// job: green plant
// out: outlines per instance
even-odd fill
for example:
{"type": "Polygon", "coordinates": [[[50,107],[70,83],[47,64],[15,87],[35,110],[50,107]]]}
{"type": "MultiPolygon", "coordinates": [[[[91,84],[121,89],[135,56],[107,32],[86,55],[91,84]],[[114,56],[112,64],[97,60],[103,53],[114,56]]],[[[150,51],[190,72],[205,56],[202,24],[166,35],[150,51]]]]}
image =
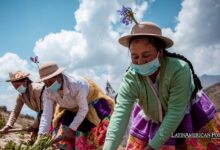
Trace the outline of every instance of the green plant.
{"type": "Polygon", "coordinates": [[[8,141],[8,143],[2,148],[0,149],[3,150],[17,150],[16,145],[17,144],[13,141],[8,141]]]}
{"type": "Polygon", "coordinates": [[[47,150],[48,149],[53,145],[54,141],[51,137],[50,135],[43,135],[38,139],[37,140],[36,144],[35,144],[29,149],[32,150],[47,150]]]}
{"type": "Polygon", "coordinates": [[[24,143],[16,144],[14,141],[10,140],[12,141],[8,141],[8,143],[5,143],[7,144],[3,147],[0,147],[1,150],[30,150],[30,146],[31,147],[28,143],[24,143]]]}
{"type": "Polygon", "coordinates": [[[48,136],[43,136],[45,137],[41,137],[41,138],[35,145],[31,147],[32,146],[28,143],[23,142],[19,144],[17,144],[13,141],[12,140],[7,142],[5,146],[4,147],[0,147],[1,150],[53,150],[53,148],[51,147],[53,143],[53,139],[52,141],[51,138],[48,136]]]}

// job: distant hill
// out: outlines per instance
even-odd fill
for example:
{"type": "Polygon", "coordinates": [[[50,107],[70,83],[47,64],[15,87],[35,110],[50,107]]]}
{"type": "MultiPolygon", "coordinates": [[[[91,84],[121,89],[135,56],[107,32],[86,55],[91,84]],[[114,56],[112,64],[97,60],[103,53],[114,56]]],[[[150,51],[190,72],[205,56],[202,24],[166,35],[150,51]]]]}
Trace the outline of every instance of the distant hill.
{"type": "Polygon", "coordinates": [[[220,82],[220,75],[205,75],[207,74],[203,75],[199,77],[201,81],[204,88],[206,88],[220,82]]]}
{"type": "Polygon", "coordinates": [[[216,107],[218,112],[220,112],[220,82],[218,83],[217,83],[211,86],[206,89],[205,90],[205,91],[210,98],[212,100],[216,107]]]}

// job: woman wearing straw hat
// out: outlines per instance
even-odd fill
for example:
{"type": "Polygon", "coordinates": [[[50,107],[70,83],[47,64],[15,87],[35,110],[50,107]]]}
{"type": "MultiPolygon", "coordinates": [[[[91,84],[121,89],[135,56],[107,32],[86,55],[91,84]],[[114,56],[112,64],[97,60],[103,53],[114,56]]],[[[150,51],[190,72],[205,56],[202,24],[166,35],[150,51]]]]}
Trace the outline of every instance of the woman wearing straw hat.
{"type": "Polygon", "coordinates": [[[45,90],[43,94],[44,99],[43,101],[44,107],[40,125],[39,136],[46,134],[49,130],[52,121],[52,127],[53,137],[55,141],[60,141],[56,144],[59,148],[66,149],[75,149],[73,148],[82,149],[92,149],[90,148],[96,149],[102,147],[104,141],[107,128],[109,122],[109,118],[113,110],[114,106],[114,100],[104,94],[104,93],[92,80],[78,76],[74,75],[69,76],[63,73],[64,69],[63,68],[59,68],[57,64],[53,62],[47,62],[41,65],[39,71],[40,77],[40,81],[44,82],[46,86],[45,90]],[[56,104],[55,113],[53,110],[53,106],[56,104]]]}
{"type": "Polygon", "coordinates": [[[31,131],[31,139],[33,139],[37,134],[40,118],[39,118],[42,111],[41,95],[43,90],[43,85],[39,83],[32,82],[29,78],[28,76],[30,75],[29,73],[22,71],[18,71],[14,73],[9,73],[9,75],[10,79],[6,80],[6,82],[11,82],[11,83],[15,89],[19,92],[19,95],[17,97],[16,103],[10,115],[9,119],[7,123],[1,130],[4,133],[8,133],[8,130],[12,128],[17,119],[24,104],[26,104],[28,107],[36,112],[38,112],[38,116],[36,118],[34,122],[28,129],[28,131],[31,131]]]}
{"type": "Polygon", "coordinates": [[[166,49],[173,45],[173,41],[169,38],[162,35],[160,27],[153,23],[149,22],[143,22],[133,26],[130,34],[119,39],[119,43],[124,46],[129,48],[131,55],[131,66],[125,74],[118,93],[116,106],[111,118],[106,137],[106,140],[104,146],[104,150],[116,150],[121,141],[129,121],[130,115],[134,106],[130,129],[130,133],[126,149],[131,150],[138,150],[145,149],[150,150],[157,149],[205,149],[207,148],[216,149],[220,147],[220,140],[218,139],[210,138],[212,133],[220,133],[220,121],[214,105],[206,95],[201,91],[202,87],[190,61],[183,56],[168,52],[166,49]],[[205,135],[205,134],[210,137],[203,138],[203,139],[195,137],[205,135]],[[199,134],[194,134],[194,138],[192,137],[194,133],[201,133],[199,134]],[[136,101],[138,104],[133,105],[136,101]]]}

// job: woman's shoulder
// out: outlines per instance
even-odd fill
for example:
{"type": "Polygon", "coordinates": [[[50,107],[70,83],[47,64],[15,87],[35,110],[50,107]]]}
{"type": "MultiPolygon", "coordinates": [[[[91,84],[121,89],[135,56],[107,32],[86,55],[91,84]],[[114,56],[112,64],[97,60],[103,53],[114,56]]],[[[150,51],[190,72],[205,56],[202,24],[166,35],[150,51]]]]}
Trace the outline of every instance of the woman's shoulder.
{"type": "Polygon", "coordinates": [[[139,79],[137,78],[139,78],[137,73],[133,70],[130,68],[124,73],[123,80],[133,80],[134,81],[139,79]]]}
{"type": "Polygon", "coordinates": [[[63,74],[64,82],[64,88],[66,88],[72,91],[72,89],[77,89],[81,87],[88,87],[88,83],[85,78],[81,77],[83,76],[73,75],[69,75],[65,74],[64,76],[63,74]]]}
{"type": "Polygon", "coordinates": [[[63,77],[64,81],[68,82],[75,83],[83,81],[83,77],[80,76],[75,74],[70,74],[72,75],[67,74],[63,74],[63,77]]]}
{"type": "Polygon", "coordinates": [[[185,61],[178,58],[168,57],[164,58],[166,59],[166,70],[170,72],[174,72],[179,71],[183,69],[186,71],[190,71],[189,64],[185,61]]]}
{"type": "Polygon", "coordinates": [[[42,83],[36,82],[32,82],[31,85],[32,85],[32,89],[35,90],[40,90],[41,91],[44,86],[44,84],[42,83]]]}
{"type": "Polygon", "coordinates": [[[39,99],[43,93],[43,91],[42,91],[44,87],[44,84],[43,83],[33,82],[31,83],[32,87],[32,90],[34,90],[30,93],[34,94],[32,96],[32,98],[37,99],[39,99]]]}
{"type": "Polygon", "coordinates": [[[191,71],[188,63],[183,60],[179,59],[180,58],[165,57],[164,60],[165,60],[164,63],[166,63],[161,66],[163,66],[161,70],[161,77],[164,79],[162,80],[170,81],[181,74],[191,74],[191,71]]]}
{"type": "Polygon", "coordinates": [[[143,85],[140,75],[138,75],[135,71],[130,68],[125,72],[125,73],[122,80],[121,85],[122,86],[129,89],[133,90],[138,89],[142,86],[143,86],[143,85]]]}
{"type": "Polygon", "coordinates": [[[128,69],[125,73],[124,75],[118,91],[118,97],[125,99],[131,99],[133,100],[137,98],[139,94],[140,91],[139,90],[142,83],[141,82],[137,74],[138,73],[135,73],[132,69],[128,69]]]}

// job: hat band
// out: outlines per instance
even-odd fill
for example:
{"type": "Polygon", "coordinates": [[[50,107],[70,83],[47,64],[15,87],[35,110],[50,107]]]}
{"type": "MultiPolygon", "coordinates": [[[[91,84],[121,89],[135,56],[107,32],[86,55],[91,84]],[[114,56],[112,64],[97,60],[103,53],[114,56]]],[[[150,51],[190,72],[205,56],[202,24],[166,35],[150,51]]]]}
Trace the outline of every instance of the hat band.
{"type": "Polygon", "coordinates": [[[151,27],[152,26],[147,26],[147,27],[144,25],[140,24],[135,26],[134,26],[131,32],[131,34],[149,34],[162,35],[161,29],[155,26],[151,27]]]}
{"type": "Polygon", "coordinates": [[[43,68],[45,69],[40,70],[40,77],[43,78],[50,75],[54,73],[58,70],[58,67],[50,66],[52,67],[43,68]]]}

